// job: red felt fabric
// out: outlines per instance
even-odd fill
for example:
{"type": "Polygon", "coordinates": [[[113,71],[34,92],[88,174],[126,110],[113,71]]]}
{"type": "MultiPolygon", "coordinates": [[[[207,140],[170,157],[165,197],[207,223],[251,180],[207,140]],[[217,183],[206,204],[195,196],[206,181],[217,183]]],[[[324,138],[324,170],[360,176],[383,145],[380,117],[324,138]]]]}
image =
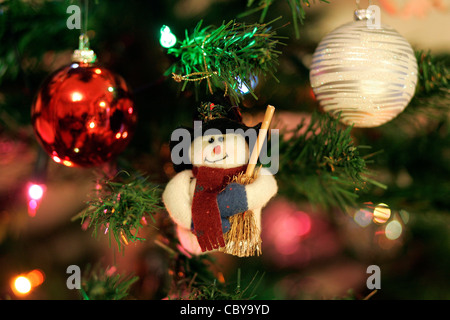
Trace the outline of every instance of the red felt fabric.
{"type": "Polygon", "coordinates": [[[218,207],[217,198],[218,193],[224,189],[226,185],[230,183],[233,177],[246,169],[246,165],[238,167],[226,169],[206,167],[207,166],[193,167],[193,176],[197,179],[192,206],[192,211],[193,231],[196,236],[202,252],[213,250],[225,246],[222,230],[222,226],[220,212],[218,207]]]}

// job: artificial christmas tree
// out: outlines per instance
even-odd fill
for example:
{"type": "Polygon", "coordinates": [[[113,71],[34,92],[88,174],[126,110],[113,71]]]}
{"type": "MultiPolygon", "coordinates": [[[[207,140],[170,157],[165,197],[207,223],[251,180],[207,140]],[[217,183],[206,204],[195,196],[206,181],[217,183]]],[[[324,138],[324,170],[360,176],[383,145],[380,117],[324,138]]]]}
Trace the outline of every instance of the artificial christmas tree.
{"type": "MultiPolygon", "coordinates": [[[[424,20],[407,21],[400,15],[390,16],[389,5],[400,1],[380,1],[382,16],[393,27],[401,29],[410,23],[427,32],[426,40],[404,29],[399,31],[413,48],[417,65],[417,85],[407,107],[393,119],[377,127],[363,128],[341,123],[339,113],[332,117],[322,109],[309,80],[314,51],[324,35],[349,20],[349,10],[355,9],[355,1],[208,1],[86,2],[79,5],[83,19],[83,30],[67,28],[69,2],[11,0],[0,3],[0,177],[0,299],[137,299],[141,300],[208,299],[448,299],[448,291],[449,249],[449,83],[447,35],[438,32],[424,20]],[[274,171],[278,191],[261,210],[261,256],[238,257],[218,252],[195,254],[180,243],[175,224],[163,202],[163,190],[177,174],[171,152],[172,131],[179,126],[192,127],[195,120],[210,120],[217,115],[212,110],[225,111],[250,128],[262,123],[267,105],[277,106],[270,127],[279,130],[268,135],[264,154],[258,163],[274,171]],[[104,67],[125,79],[139,119],[125,148],[95,167],[68,167],[49,161],[44,167],[42,149],[34,134],[30,109],[44,79],[55,70],[70,63],[80,33],[89,36],[90,44],[104,67]],[[38,175],[45,184],[45,190],[31,215],[26,190],[38,175]],[[378,266],[381,271],[381,289],[369,281],[368,266],[378,266]],[[26,278],[39,270],[40,281],[26,278]],[[422,46],[433,38],[439,46],[422,46]],[[197,109],[212,102],[216,108],[197,109]],[[20,289],[13,286],[18,276],[20,289]]],[[[431,19],[448,24],[449,11],[439,4],[440,11],[425,11],[431,19]]],[[[68,120],[62,128],[75,137],[80,135],[68,120]]],[[[98,156],[93,148],[87,157],[98,156]]]]}

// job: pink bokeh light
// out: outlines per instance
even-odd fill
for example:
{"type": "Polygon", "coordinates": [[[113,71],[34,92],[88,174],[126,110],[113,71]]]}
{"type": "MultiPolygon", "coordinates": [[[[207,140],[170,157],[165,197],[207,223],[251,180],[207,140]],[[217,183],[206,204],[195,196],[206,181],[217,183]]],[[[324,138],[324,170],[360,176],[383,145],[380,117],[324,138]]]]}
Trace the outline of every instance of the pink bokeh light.
{"type": "Polygon", "coordinates": [[[339,242],[329,225],[323,217],[321,212],[313,209],[306,205],[300,205],[284,199],[278,199],[265,208],[262,217],[262,239],[264,256],[268,258],[273,263],[279,267],[304,267],[315,260],[334,255],[340,248],[339,242]]]}
{"type": "Polygon", "coordinates": [[[267,220],[264,222],[271,227],[266,228],[267,236],[271,241],[278,252],[284,255],[290,255],[295,253],[299,248],[302,238],[307,237],[307,236],[311,230],[312,224],[311,219],[308,214],[283,203],[278,205],[277,212],[276,214],[266,216],[267,220]]]}
{"type": "Polygon", "coordinates": [[[43,197],[45,192],[45,185],[42,185],[34,183],[30,183],[27,188],[28,202],[28,213],[30,217],[34,217],[36,214],[37,209],[39,206],[39,204],[43,197]]]}
{"type": "Polygon", "coordinates": [[[44,192],[44,187],[40,185],[36,184],[30,184],[28,188],[28,194],[29,198],[34,200],[38,200],[42,199],[44,192]]]}

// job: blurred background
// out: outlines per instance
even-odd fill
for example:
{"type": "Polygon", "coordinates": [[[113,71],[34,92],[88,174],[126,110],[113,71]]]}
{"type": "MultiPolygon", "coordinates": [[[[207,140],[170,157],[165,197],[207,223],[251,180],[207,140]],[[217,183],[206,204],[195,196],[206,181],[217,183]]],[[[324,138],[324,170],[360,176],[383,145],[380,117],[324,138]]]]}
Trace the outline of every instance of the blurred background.
{"type": "MultiPolygon", "coordinates": [[[[381,288],[370,299],[450,299],[450,293],[450,195],[450,145],[448,109],[437,115],[425,107],[419,112],[405,112],[392,122],[377,128],[352,130],[356,145],[370,145],[373,151],[383,150],[368,167],[377,173],[377,180],[388,186],[387,190],[377,188],[359,198],[360,207],[343,212],[337,208],[325,209],[312,205],[299,196],[278,194],[263,211],[263,255],[259,257],[239,258],[219,253],[212,254],[208,267],[222,283],[234,288],[239,277],[242,288],[255,278],[259,281],[253,292],[260,299],[362,299],[373,292],[366,285],[368,265],[378,265],[381,269],[381,288]],[[382,202],[388,206],[389,217],[380,224],[372,220],[385,209],[376,206],[382,202]]],[[[146,241],[130,243],[123,254],[109,244],[107,235],[96,238],[77,221],[71,221],[86,205],[88,195],[95,187],[99,168],[80,168],[66,167],[51,160],[36,140],[31,123],[31,105],[44,79],[55,70],[70,63],[73,50],[77,48],[80,30],[66,28],[67,7],[74,3],[84,10],[86,1],[4,1],[0,3],[0,299],[81,299],[80,291],[67,289],[67,266],[78,265],[82,272],[99,263],[111,274],[133,274],[140,278],[130,289],[130,297],[137,299],[160,299],[183,296],[175,288],[184,274],[174,274],[174,265],[187,262],[173,257],[161,242],[174,236],[172,223],[163,209],[156,215],[157,229],[150,226],[141,231],[146,241]],[[33,272],[37,279],[29,292],[19,294],[13,283],[17,276],[33,272]],[[37,190],[38,207],[30,212],[29,185],[40,180],[45,188],[42,197],[37,190]]],[[[118,156],[117,162],[145,173],[154,182],[163,186],[174,175],[167,144],[171,133],[178,125],[189,125],[197,102],[192,91],[179,92],[179,84],[163,74],[174,60],[159,43],[161,26],[167,25],[180,40],[202,20],[204,25],[220,25],[247,10],[246,1],[228,0],[102,1],[88,1],[88,37],[100,64],[122,76],[132,89],[138,114],[138,125],[134,136],[126,150],[118,156]]],[[[261,79],[254,91],[260,99],[245,95],[242,105],[243,118],[250,124],[259,119],[267,104],[277,105],[276,120],[280,127],[293,128],[319,108],[309,84],[309,67],[312,55],[318,43],[328,32],[352,20],[355,0],[330,0],[328,4],[318,1],[305,8],[306,17],[297,40],[291,23],[277,31],[286,38],[277,74],[278,83],[271,79],[261,79]]],[[[394,27],[417,50],[430,51],[448,66],[450,50],[450,0],[380,0],[372,2],[382,9],[382,22],[394,27]]],[[[287,1],[274,1],[266,21],[282,16],[281,25],[290,21],[291,15],[287,1]]],[[[258,22],[259,12],[241,19],[250,23],[258,22]]]]}

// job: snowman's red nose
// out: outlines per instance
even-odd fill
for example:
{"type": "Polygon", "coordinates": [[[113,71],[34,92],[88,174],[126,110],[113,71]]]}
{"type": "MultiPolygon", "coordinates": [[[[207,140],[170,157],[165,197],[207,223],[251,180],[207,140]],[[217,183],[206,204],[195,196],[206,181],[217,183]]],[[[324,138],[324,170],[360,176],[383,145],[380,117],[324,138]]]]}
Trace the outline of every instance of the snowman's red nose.
{"type": "Polygon", "coordinates": [[[216,154],[217,155],[221,153],[221,148],[218,144],[218,146],[214,147],[213,151],[215,155],[216,154]]]}

